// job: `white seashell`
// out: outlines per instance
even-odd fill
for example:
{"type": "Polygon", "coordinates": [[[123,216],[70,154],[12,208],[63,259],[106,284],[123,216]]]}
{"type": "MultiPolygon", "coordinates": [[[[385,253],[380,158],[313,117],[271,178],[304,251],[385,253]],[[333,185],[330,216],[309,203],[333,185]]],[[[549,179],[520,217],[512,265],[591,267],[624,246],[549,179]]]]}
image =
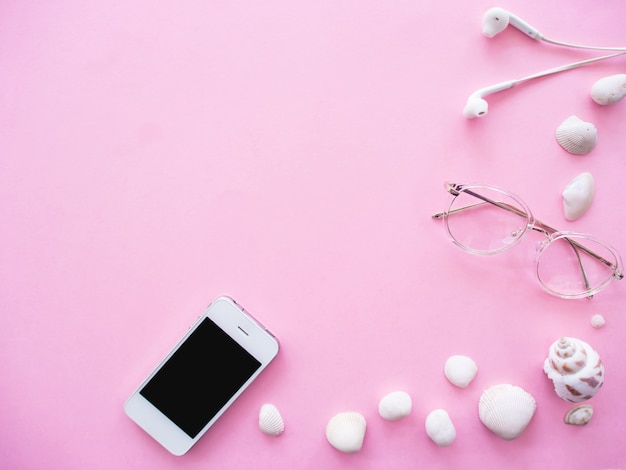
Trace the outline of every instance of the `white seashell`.
{"type": "Polygon", "coordinates": [[[433,442],[442,447],[446,447],[452,444],[456,437],[456,430],[447,412],[442,409],[436,409],[427,416],[425,423],[426,432],[433,442]]]}
{"type": "Polygon", "coordinates": [[[562,193],[565,218],[570,221],[580,218],[589,208],[593,200],[595,191],[595,185],[593,177],[590,173],[586,172],[578,175],[569,182],[562,193]]]}
{"type": "Polygon", "coordinates": [[[491,387],[483,392],[479,402],[479,417],[482,423],[490,430],[503,439],[508,440],[512,440],[520,436],[526,428],[534,415],[536,408],[536,402],[533,396],[518,386],[507,384],[499,384],[491,387]]]}
{"type": "Polygon", "coordinates": [[[284,421],[277,408],[271,404],[264,404],[261,408],[259,414],[259,427],[265,434],[277,436],[283,433],[284,429],[284,421]]]}
{"type": "Polygon", "coordinates": [[[362,447],[366,430],[366,421],[363,415],[357,412],[345,412],[335,415],[328,423],[326,429],[326,436],[328,441],[332,446],[341,451],[347,453],[357,453],[362,447]]]}
{"type": "Polygon", "coordinates": [[[412,401],[410,396],[406,392],[400,391],[396,391],[388,394],[381,399],[379,403],[379,413],[382,418],[389,420],[397,420],[405,417],[410,414],[412,407],[412,401]]]}
{"type": "Polygon", "coordinates": [[[551,344],[547,357],[544,362],[544,371],[553,382],[557,395],[564,400],[575,403],[581,402],[592,398],[600,389],[604,380],[604,369],[599,355],[590,345],[578,339],[565,337],[551,344]]]}
{"type": "Polygon", "coordinates": [[[556,130],[556,139],[560,146],[568,152],[577,155],[584,155],[590,152],[597,145],[597,130],[593,124],[583,121],[576,116],[571,116],[562,123],[556,130]]]}
{"type": "Polygon", "coordinates": [[[564,417],[565,424],[568,424],[582,426],[586,425],[591,419],[593,415],[593,407],[590,405],[578,405],[568,411],[564,417]]]}
{"type": "Polygon", "coordinates": [[[604,105],[616,103],[626,96],[626,74],[618,74],[602,78],[595,82],[591,89],[591,96],[594,101],[600,105],[604,105]]]}
{"type": "Polygon", "coordinates": [[[444,372],[447,378],[451,383],[460,388],[465,388],[473,381],[477,374],[478,368],[475,362],[469,357],[461,355],[455,355],[448,358],[444,367],[444,372]]]}
{"type": "Polygon", "coordinates": [[[605,325],[605,321],[604,317],[600,314],[596,314],[592,316],[591,321],[591,325],[595,328],[600,328],[604,326],[605,325]]]}

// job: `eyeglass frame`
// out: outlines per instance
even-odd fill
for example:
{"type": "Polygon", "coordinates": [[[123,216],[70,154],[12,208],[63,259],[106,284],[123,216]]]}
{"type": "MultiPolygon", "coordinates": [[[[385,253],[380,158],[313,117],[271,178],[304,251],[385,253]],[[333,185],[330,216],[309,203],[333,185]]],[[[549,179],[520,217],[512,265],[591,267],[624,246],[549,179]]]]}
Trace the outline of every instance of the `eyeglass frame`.
{"type": "Polygon", "coordinates": [[[537,278],[542,288],[551,295],[566,299],[593,298],[593,295],[607,287],[615,280],[620,280],[624,278],[622,258],[616,249],[604,242],[600,241],[586,233],[567,231],[560,231],[535,218],[525,201],[516,194],[507,191],[495,186],[477,183],[467,184],[459,184],[446,181],[443,186],[454,197],[447,210],[432,215],[433,220],[443,219],[448,234],[457,246],[470,253],[480,255],[496,255],[507,251],[519,243],[527,232],[533,230],[544,234],[547,239],[543,242],[535,260],[537,278]],[[449,215],[480,205],[488,203],[526,219],[527,223],[520,234],[516,234],[513,241],[496,250],[476,250],[464,245],[455,238],[450,229],[448,221],[449,215]],[[574,249],[586,288],[585,292],[577,294],[562,294],[547,287],[541,280],[538,270],[540,256],[550,244],[561,238],[565,239],[574,249]],[[590,288],[585,270],[578,250],[580,250],[613,270],[613,274],[595,288],[590,288]],[[519,204],[523,211],[513,206],[490,199],[470,190],[474,188],[485,188],[507,196],[519,204]],[[615,257],[615,264],[577,242],[568,238],[584,238],[599,244],[608,250],[615,257]],[[455,200],[463,192],[485,202],[450,210],[455,200]]]}

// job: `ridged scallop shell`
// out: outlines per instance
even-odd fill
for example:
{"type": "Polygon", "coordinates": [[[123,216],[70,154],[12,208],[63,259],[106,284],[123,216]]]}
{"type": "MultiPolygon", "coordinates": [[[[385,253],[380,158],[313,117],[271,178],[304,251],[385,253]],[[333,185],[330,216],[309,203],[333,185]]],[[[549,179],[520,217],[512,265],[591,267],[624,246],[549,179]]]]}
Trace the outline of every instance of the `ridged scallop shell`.
{"type": "Polygon", "coordinates": [[[478,368],[474,360],[464,355],[455,355],[448,358],[444,367],[444,372],[448,380],[454,385],[460,388],[466,388],[473,381],[477,374],[478,368]]]}
{"type": "Polygon", "coordinates": [[[583,426],[589,423],[593,415],[593,407],[590,405],[578,405],[568,411],[564,417],[564,423],[574,425],[583,426]]]}
{"type": "Polygon", "coordinates": [[[595,148],[597,141],[597,129],[593,124],[586,122],[575,116],[571,116],[562,123],[556,130],[556,139],[560,146],[568,152],[577,155],[585,155],[595,148]]]}
{"type": "Polygon", "coordinates": [[[564,212],[565,218],[571,222],[581,217],[590,207],[594,197],[595,191],[595,183],[592,175],[587,172],[583,172],[570,181],[562,192],[564,212]]]}
{"type": "Polygon", "coordinates": [[[429,413],[426,419],[425,424],[426,433],[434,443],[442,447],[446,447],[452,444],[456,437],[456,430],[446,410],[440,409],[436,409],[429,413]]]}
{"type": "Polygon", "coordinates": [[[544,371],[554,384],[555,391],[559,397],[566,401],[577,403],[590,399],[600,390],[604,380],[604,369],[599,354],[588,344],[576,338],[563,337],[551,345],[547,357],[544,362],[544,371]]]}
{"type": "Polygon", "coordinates": [[[326,429],[326,436],[329,443],[338,450],[347,453],[355,453],[361,450],[366,432],[366,421],[363,415],[357,412],[344,412],[336,415],[328,422],[326,429]]]}
{"type": "Polygon", "coordinates": [[[412,407],[412,401],[410,396],[408,393],[401,391],[395,391],[397,392],[392,392],[384,396],[379,403],[379,413],[382,418],[389,420],[397,420],[406,417],[410,414],[412,407]]]}
{"type": "Polygon", "coordinates": [[[269,435],[277,436],[283,433],[285,428],[283,419],[277,408],[271,404],[264,404],[261,408],[259,414],[259,427],[262,432],[269,435]]]}
{"type": "Polygon", "coordinates": [[[479,417],[482,423],[490,430],[503,439],[508,440],[512,440],[520,436],[526,428],[534,415],[536,408],[536,402],[533,396],[520,387],[508,384],[500,384],[491,387],[483,392],[479,402],[479,417]]]}

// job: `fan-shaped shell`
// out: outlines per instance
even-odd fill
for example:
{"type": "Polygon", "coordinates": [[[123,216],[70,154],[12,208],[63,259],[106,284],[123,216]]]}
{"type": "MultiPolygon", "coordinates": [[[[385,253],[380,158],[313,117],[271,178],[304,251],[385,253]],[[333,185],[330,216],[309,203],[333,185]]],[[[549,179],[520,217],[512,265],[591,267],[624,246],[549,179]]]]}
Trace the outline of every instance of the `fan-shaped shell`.
{"type": "Polygon", "coordinates": [[[593,124],[586,122],[576,116],[572,116],[567,119],[557,128],[555,136],[557,141],[562,148],[571,154],[580,155],[588,154],[597,145],[597,129],[593,124]]]}
{"type": "Polygon", "coordinates": [[[593,415],[593,407],[590,405],[578,405],[568,411],[564,417],[565,423],[573,425],[582,426],[586,425],[591,419],[593,415]]]}
{"type": "Polygon", "coordinates": [[[366,421],[364,416],[357,412],[344,412],[336,415],[328,422],[326,429],[326,436],[329,443],[338,450],[347,453],[355,453],[361,450],[366,432],[366,421]]]}
{"type": "Polygon", "coordinates": [[[276,436],[282,434],[285,428],[283,419],[277,408],[271,404],[264,404],[261,408],[259,414],[259,428],[266,434],[276,436]]]}
{"type": "Polygon", "coordinates": [[[562,192],[564,212],[565,218],[570,221],[580,218],[590,207],[594,197],[595,191],[595,183],[592,175],[587,172],[583,172],[570,181],[562,192]]]}
{"type": "Polygon", "coordinates": [[[412,401],[410,396],[408,393],[401,391],[396,391],[388,394],[381,399],[379,403],[379,413],[382,418],[389,420],[397,420],[405,417],[410,414],[412,407],[412,401]]]}
{"type": "Polygon", "coordinates": [[[578,403],[592,398],[600,389],[604,380],[604,368],[599,355],[590,345],[576,338],[563,337],[551,345],[547,357],[544,362],[544,371],[554,384],[555,391],[560,398],[569,402],[578,403]]]}
{"type": "Polygon", "coordinates": [[[526,428],[534,415],[536,408],[536,402],[533,396],[520,387],[508,384],[500,384],[491,387],[483,392],[479,402],[479,417],[482,423],[490,430],[503,439],[508,440],[512,440],[520,436],[526,428]]]}
{"type": "Polygon", "coordinates": [[[448,358],[444,367],[444,372],[447,378],[451,383],[460,388],[466,388],[473,381],[477,374],[478,368],[474,360],[464,355],[455,355],[448,358]]]}

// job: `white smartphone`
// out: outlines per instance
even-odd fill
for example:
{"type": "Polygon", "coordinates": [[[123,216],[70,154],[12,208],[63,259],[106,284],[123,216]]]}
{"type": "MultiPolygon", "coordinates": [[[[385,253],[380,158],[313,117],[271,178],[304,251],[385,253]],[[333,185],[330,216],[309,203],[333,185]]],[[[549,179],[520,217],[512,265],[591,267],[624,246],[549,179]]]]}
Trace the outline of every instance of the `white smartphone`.
{"type": "Polygon", "coordinates": [[[174,455],[182,455],[189,450],[276,356],[279,350],[279,343],[275,337],[231,298],[219,296],[206,310],[180,341],[128,399],[124,406],[125,413],[150,435],[174,455]]]}

